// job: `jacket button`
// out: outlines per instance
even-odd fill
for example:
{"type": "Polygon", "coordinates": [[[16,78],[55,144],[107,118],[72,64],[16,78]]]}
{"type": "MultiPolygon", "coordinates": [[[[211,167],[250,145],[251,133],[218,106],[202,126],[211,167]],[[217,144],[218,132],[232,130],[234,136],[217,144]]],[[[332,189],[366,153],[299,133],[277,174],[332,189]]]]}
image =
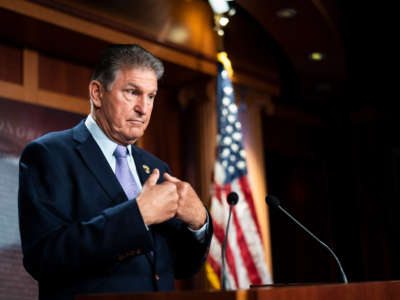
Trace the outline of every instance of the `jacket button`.
{"type": "Polygon", "coordinates": [[[158,274],[156,272],[155,277],[155,278],[158,282],[160,279],[160,278],[158,274]]]}

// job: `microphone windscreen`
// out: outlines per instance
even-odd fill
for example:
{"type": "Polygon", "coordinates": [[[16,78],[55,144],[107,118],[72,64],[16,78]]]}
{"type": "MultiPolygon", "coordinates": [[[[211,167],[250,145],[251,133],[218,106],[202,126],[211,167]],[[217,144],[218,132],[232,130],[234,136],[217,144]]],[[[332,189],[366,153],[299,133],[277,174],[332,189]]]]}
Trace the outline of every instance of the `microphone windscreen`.
{"type": "Polygon", "coordinates": [[[280,202],[279,198],[278,198],[275,196],[271,195],[267,195],[266,200],[267,204],[271,207],[274,208],[278,208],[276,207],[280,206],[280,202]]]}
{"type": "Polygon", "coordinates": [[[230,192],[227,197],[227,202],[231,205],[236,205],[239,199],[238,194],[235,192],[230,192]]]}

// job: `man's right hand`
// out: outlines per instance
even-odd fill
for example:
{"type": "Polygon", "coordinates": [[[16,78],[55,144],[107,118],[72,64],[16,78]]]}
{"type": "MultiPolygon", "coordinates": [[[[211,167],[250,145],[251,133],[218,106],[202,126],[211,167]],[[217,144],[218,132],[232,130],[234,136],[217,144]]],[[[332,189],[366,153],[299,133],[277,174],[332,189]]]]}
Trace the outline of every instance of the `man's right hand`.
{"type": "Polygon", "coordinates": [[[141,192],[136,199],[139,210],[146,225],[149,226],[153,224],[157,224],[170,219],[175,216],[178,206],[178,201],[179,197],[176,185],[173,183],[166,181],[160,184],[156,184],[160,174],[158,169],[154,169],[153,171],[145,183],[141,192]]]}

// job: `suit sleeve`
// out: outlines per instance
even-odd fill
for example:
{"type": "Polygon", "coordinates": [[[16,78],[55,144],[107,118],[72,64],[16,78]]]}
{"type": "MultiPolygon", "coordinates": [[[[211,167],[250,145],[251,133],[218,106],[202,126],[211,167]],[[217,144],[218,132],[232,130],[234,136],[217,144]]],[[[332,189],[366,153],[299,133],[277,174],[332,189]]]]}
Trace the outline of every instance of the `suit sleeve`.
{"type": "Polygon", "coordinates": [[[205,234],[202,240],[197,239],[195,235],[188,228],[186,224],[176,219],[173,225],[179,233],[178,235],[174,234],[172,238],[173,248],[173,257],[175,277],[177,279],[182,279],[193,275],[200,271],[201,268],[205,262],[208,254],[212,236],[213,228],[210,214],[207,210],[208,218],[208,222],[205,234]]]}
{"type": "Polygon", "coordinates": [[[28,272],[37,280],[56,275],[60,276],[71,277],[85,276],[91,272],[103,272],[114,265],[119,254],[130,249],[140,249],[144,252],[152,251],[153,247],[151,236],[146,229],[135,201],[127,201],[103,210],[97,215],[85,220],[80,220],[75,217],[77,206],[75,196],[76,188],[74,174],[65,159],[60,159],[60,154],[41,143],[33,142],[27,146],[20,159],[19,208],[20,230],[24,259],[24,265],[28,272]]]}
{"type": "MultiPolygon", "coordinates": [[[[174,218],[166,222],[164,228],[166,228],[172,253],[175,278],[180,279],[186,278],[199,272],[206,260],[209,250],[213,232],[212,217],[207,209],[207,220],[208,222],[203,237],[199,240],[194,233],[190,231],[187,224],[178,219],[174,218]]],[[[166,170],[170,175],[171,173],[168,166],[166,170]]]]}

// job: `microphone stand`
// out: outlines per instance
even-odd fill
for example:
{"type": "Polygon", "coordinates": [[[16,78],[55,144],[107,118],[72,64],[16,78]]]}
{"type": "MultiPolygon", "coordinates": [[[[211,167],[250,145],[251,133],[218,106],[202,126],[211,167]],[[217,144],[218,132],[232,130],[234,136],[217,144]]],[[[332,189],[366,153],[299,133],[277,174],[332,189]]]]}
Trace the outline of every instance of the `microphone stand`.
{"type": "Polygon", "coordinates": [[[345,284],[349,283],[346,275],[338,258],[331,248],[328,246],[317,237],[288,212],[280,205],[280,201],[277,197],[270,195],[266,196],[266,201],[268,205],[274,208],[276,208],[283,212],[286,215],[301,228],[313,238],[316,240],[330,252],[334,258],[339,268],[342,278],[342,279],[345,284]]]}
{"type": "Polygon", "coordinates": [[[315,239],[330,252],[336,261],[340,271],[342,278],[343,281],[346,285],[348,282],[348,280],[346,275],[338,258],[331,248],[323,242],[318,238],[310,231],[296,219],[288,212],[282,207],[279,204],[278,208],[307,233],[312,237],[315,239]]]}
{"type": "Polygon", "coordinates": [[[227,241],[229,229],[230,222],[233,206],[237,204],[238,200],[238,194],[234,192],[230,192],[227,197],[227,201],[229,204],[229,212],[226,230],[224,240],[221,249],[221,272],[220,277],[221,285],[221,289],[225,291],[228,288],[226,280],[225,267],[225,261],[226,251],[227,241]]]}

